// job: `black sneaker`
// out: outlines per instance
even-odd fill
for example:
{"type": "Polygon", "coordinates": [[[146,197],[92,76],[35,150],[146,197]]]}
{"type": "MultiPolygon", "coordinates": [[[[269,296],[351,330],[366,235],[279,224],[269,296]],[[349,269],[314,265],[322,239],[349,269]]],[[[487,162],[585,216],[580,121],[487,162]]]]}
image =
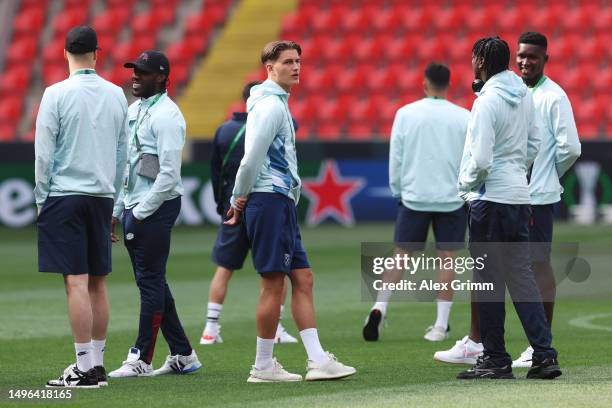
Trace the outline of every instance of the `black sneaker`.
{"type": "Polygon", "coordinates": [[[377,309],[373,309],[368,316],[365,324],[363,328],[363,336],[366,341],[377,341],[379,337],[379,331],[383,320],[383,316],[381,311],[377,309]]]}
{"type": "Polygon", "coordinates": [[[99,386],[107,386],[108,384],[107,376],[105,368],[102,366],[95,366],[94,368],[96,372],[97,377],[99,386]]]}
{"type": "Polygon", "coordinates": [[[99,388],[97,373],[94,367],[86,372],[81,371],[77,368],[76,364],[72,364],[65,369],[63,374],[56,380],[51,380],[47,382],[46,387],[51,388],[99,388]]]}
{"type": "Polygon", "coordinates": [[[458,374],[456,379],[513,379],[515,378],[512,372],[511,364],[507,364],[503,366],[498,366],[487,356],[479,356],[476,365],[469,369],[458,374]]]}
{"type": "Polygon", "coordinates": [[[560,376],[562,373],[559,366],[558,362],[556,358],[547,358],[543,360],[538,359],[534,356],[532,359],[532,368],[528,372],[526,378],[529,379],[553,379],[560,376]]]}

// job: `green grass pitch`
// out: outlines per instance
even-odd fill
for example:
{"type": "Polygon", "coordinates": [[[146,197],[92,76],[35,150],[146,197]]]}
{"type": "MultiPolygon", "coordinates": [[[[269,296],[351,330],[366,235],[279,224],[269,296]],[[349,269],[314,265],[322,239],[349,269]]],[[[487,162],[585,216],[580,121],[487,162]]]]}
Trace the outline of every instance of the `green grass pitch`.
{"type": "MultiPolygon", "coordinates": [[[[372,303],[361,301],[360,241],[389,241],[392,235],[392,225],[361,225],[351,229],[329,226],[303,230],[303,239],[315,272],[315,294],[320,335],[324,347],[337,355],[340,360],[357,368],[358,374],[346,381],[282,384],[246,384],[255,351],[255,308],[258,292],[258,279],[248,260],[246,269],[236,273],[231,283],[221,319],[224,345],[200,346],[198,340],[204,324],[208,287],[214,268],[209,258],[216,231],[212,228],[175,228],[167,276],[175,297],[181,319],[204,367],[193,375],[111,380],[109,387],[97,390],[79,390],[73,400],[65,402],[12,402],[7,399],[8,389],[41,389],[48,379],[58,376],[74,358],[62,281],[58,275],[36,273],[36,243],[34,230],[0,230],[0,406],[161,407],[165,406],[232,407],[304,406],[365,407],[446,407],[487,406],[522,407],[612,407],[612,299],[568,297],[558,301],[554,324],[554,344],[559,350],[564,376],[551,382],[524,380],[525,370],[515,370],[518,380],[461,382],[453,378],[464,367],[437,364],[431,359],[434,351],[448,348],[468,331],[468,304],[455,302],[451,315],[451,338],[443,343],[429,343],[422,339],[424,329],[434,321],[435,306],[431,303],[391,303],[388,314],[388,323],[378,343],[365,343],[361,337],[361,326],[372,303]],[[569,323],[593,315],[602,315],[582,327],[569,323]]],[[[105,362],[108,371],[117,368],[135,339],[138,319],[138,294],[125,248],[118,244],[114,250],[114,271],[109,278],[111,317],[105,362]]],[[[612,249],[612,235],[609,227],[582,227],[560,224],[556,228],[556,241],[596,242],[612,249]]],[[[274,354],[291,372],[304,373],[306,357],[302,345],[276,345],[274,354]]],[[[527,344],[514,310],[509,306],[506,328],[507,348],[516,357],[527,344]]],[[[160,367],[167,353],[167,347],[160,332],[153,367],[160,367]]],[[[593,266],[610,270],[610,255],[593,255],[589,260],[593,266]]],[[[287,312],[283,323],[293,335],[298,333],[287,312]]]]}

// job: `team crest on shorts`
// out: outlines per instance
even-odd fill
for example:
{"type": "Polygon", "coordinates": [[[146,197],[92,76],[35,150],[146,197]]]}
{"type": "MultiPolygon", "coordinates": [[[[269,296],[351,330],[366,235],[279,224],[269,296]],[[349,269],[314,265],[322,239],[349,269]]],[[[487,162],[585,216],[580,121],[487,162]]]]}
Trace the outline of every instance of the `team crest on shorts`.
{"type": "Polygon", "coordinates": [[[284,255],[284,264],[285,266],[289,266],[290,264],[291,259],[291,255],[287,253],[285,254],[284,255]]]}
{"type": "Polygon", "coordinates": [[[134,238],[134,234],[133,233],[129,233],[127,234],[126,235],[126,240],[132,240],[134,238]]]}

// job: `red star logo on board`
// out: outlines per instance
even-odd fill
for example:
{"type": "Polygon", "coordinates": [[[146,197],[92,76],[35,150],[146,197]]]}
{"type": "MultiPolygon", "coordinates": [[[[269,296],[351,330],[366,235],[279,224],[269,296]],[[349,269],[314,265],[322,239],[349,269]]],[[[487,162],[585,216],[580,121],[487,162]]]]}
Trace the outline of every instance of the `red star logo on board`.
{"type": "Polygon", "coordinates": [[[317,225],[329,217],[344,225],[354,225],[354,218],[352,208],[349,201],[365,186],[365,181],[361,178],[344,178],[340,173],[337,164],[335,160],[327,160],[322,163],[317,179],[303,180],[303,190],[305,195],[309,198],[310,202],[306,219],[308,225],[317,225]]]}

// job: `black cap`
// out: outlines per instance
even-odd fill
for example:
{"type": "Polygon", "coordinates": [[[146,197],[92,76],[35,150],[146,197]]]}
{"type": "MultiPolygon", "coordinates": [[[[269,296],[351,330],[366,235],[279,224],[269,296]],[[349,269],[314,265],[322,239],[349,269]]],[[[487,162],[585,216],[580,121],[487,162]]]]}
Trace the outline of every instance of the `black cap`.
{"type": "Polygon", "coordinates": [[[124,68],[135,68],[150,73],[161,73],[167,75],[170,73],[170,68],[168,59],[162,52],[154,50],[149,50],[144,52],[133,62],[128,62],[124,64],[124,68]]]}
{"type": "Polygon", "coordinates": [[[73,54],[84,54],[99,49],[96,32],[90,26],[78,26],[73,28],[67,33],[65,43],[65,50],[73,54]]]}

